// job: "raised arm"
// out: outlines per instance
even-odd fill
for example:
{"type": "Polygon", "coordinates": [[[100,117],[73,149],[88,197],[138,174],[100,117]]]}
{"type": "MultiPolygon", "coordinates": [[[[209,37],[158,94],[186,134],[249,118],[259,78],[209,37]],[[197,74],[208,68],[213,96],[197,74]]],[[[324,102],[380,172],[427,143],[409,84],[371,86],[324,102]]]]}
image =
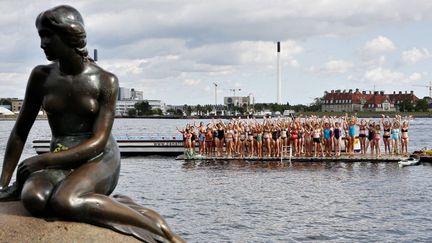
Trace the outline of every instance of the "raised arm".
{"type": "Polygon", "coordinates": [[[42,101],[42,96],[41,87],[46,77],[46,72],[44,72],[44,66],[39,66],[34,68],[29,78],[23,103],[23,105],[17,118],[15,125],[10,134],[8,142],[6,147],[2,171],[0,179],[0,188],[4,188],[9,185],[10,180],[22,153],[23,148],[28,136],[30,130],[40,109],[42,101]]]}

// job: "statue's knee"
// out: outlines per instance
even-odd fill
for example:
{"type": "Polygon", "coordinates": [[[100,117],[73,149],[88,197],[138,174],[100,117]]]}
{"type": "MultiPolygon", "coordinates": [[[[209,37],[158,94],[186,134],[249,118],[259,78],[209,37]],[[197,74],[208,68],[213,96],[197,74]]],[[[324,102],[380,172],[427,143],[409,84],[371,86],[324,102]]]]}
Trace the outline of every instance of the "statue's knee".
{"type": "Polygon", "coordinates": [[[55,193],[51,198],[50,202],[50,206],[55,213],[56,215],[60,215],[64,217],[71,218],[73,218],[79,216],[80,210],[80,204],[78,198],[73,198],[72,196],[59,193],[55,193]]]}
{"type": "Polygon", "coordinates": [[[36,181],[32,181],[30,180],[25,183],[21,193],[21,200],[24,206],[31,214],[39,216],[46,215],[47,213],[47,205],[53,188],[50,184],[46,183],[39,183],[36,181]]]}

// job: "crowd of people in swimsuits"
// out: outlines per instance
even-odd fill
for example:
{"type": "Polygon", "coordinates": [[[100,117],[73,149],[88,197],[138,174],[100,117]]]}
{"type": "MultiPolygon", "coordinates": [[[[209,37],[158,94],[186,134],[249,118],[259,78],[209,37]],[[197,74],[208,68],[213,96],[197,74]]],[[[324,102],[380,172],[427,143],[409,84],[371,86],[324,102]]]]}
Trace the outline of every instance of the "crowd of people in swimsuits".
{"type": "Polygon", "coordinates": [[[382,147],[385,154],[401,154],[408,155],[408,133],[409,123],[412,117],[402,117],[398,115],[392,118],[382,115],[382,119],[360,119],[356,115],[352,116],[345,115],[341,117],[316,117],[318,116],[278,118],[263,118],[263,120],[234,118],[228,121],[214,120],[207,124],[200,121],[199,125],[193,124],[188,124],[182,129],[176,128],[183,136],[185,151],[194,152],[198,143],[198,153],[203,156],[212,157],[269,157],[287,157],[291,151],[292,156],[323,157],[340,156],[342,143],[347,155],[355,154],[354,147],[355,142],[360,142],[360,151],[356,151],[363,155],[381,156],[382,147]]]}

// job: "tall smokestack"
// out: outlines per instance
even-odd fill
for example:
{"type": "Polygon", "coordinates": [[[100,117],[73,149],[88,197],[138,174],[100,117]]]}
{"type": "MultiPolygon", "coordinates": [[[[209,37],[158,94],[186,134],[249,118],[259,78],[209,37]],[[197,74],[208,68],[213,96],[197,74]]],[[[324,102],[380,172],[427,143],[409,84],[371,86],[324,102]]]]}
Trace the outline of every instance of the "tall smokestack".
{"type": "Polygon", "coordinates": [[[280,58],[280,43],[278,40],[277,45],[277,104],[281,104],[281,75],[280,58]]]}
{"type": "Polygon", "coordinates": [[[95,62],[98,61],[98,56],[97,49],[94,49],[94,55],[93,59],[95,62]]]}

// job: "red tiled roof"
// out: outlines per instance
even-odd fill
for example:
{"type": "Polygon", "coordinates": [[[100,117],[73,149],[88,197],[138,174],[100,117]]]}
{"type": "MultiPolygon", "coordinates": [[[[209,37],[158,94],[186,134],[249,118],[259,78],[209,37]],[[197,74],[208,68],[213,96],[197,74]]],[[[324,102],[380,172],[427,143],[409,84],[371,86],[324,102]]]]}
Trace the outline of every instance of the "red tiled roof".
{"type": "Polygon", "coordinates": [[[365,94],[361,92],[355,91],[357,92],[342,92],[334,91],[332,92],[328,92],[324,95],[323,99],[328,101],[333,100],[347,100],[351,103],[356,104],[361,104],[361,100],[366,100],[368,104],[381,104],[384,100],[386,96],[390,103],[396,104],[401,102],[405,100],[416,102],[419,98],[412,93],[408,93],[384,94],[384,95],[380,93],[376,94],[370,93],[365,94]],[[370,100],[374,97],[377,97],[376,100],[370,100]]]}
{"type": "Polygon", "coordinates": [[[385,102],[386,101],[390,102],[388,103],[393,103],[388,97],[387,95],[383,95],[380,94],[376,95],[370,95],[370,96],[364,105],[365,108],[369,107],[370,104],[374,105],[371,107],[378,107],[378,104],[381,104],[385,102]]]}

